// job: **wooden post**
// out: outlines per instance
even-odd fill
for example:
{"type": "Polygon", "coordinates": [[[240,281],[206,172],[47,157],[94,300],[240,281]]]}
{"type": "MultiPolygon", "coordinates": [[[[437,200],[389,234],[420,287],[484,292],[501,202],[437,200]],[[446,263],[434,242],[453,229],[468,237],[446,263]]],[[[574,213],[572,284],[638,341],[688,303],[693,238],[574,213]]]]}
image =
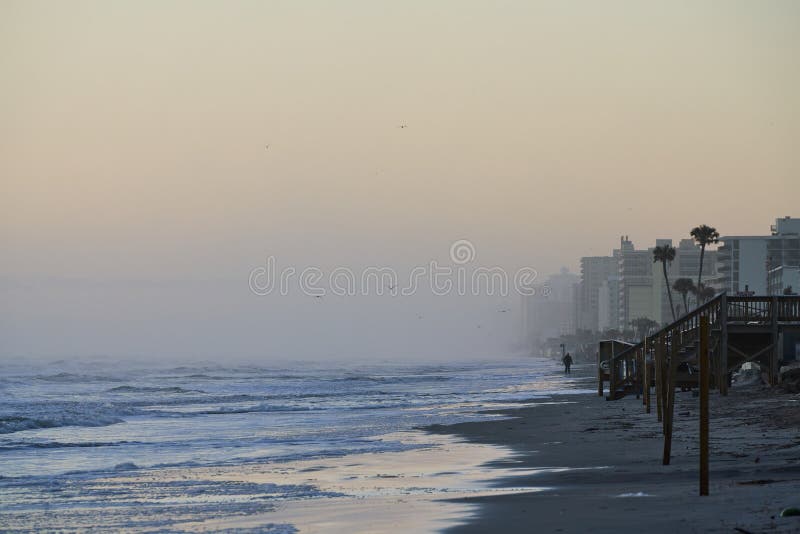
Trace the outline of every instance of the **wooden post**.
{"type": "Polygon", "coordinates": [[[603,397],[603,373],[601,365],[602,361],[602,352],[603,346],[598,343],[597,363],[598,383],[598,396],[603,397]]]}
{"type": "Polygon", "coordinates": [[[700,324],[700,349],[698,357],[700,365],[700,412],[699,416],[700,426],[699,432],[700,436],[700,484],[699,493],[702,497],[709,495],[709,390],[710,376],[709,353],[709,326],[707,316],[702,316],[700,324]]]}
{"type": "Polygon", "coordinates": [[[770,361],[770,385],[777,385],[779,381],[779,362],[781,358],[781,349],[779,341],[778,320],[778,298],[773,296],[771,300],[772,338],[772,351],[770,361]]]}
{"type": "Polygon", "coordinates": [[[673,426],[675,395],[675,381],[678,363],[678,342],[675,330],[671,332],[671,348],[668,369],[667,387],[664,418],[665,423],[663,461],[663,465],[669,465],[671,456],[671,447],[673,426]]]}
{"type": "Polygon", "coordinates": [[[656,340],[655,349],[655,358],[654,362],[655,368],[655,387],[657,407],[657,418],[659,422],[662,422],[663,414],[663,391],[664,389],[662,384],[663,378],[663,370],[664,336],[662,333],[656,340]]]}
{"type": "Polygon", "coordinates": [[[615,343],[613,340],[611,343],[611,353],[609,361],[609,388],[610,390],[608,400],[615,400],[616,388],[616,373],[615,350],[615,343]]]}
{"type": "Polygon", "coordinates": [[[636,350],[634,361],[635,361],[634,386],[637,401],[639,399],[640,391],[643,396],[642,381],[642,373],[641,366],[642,352],[641,348],[636,350]]]}
{"type": "Polygon", "coordinates": [[[719,359],[719,369],[718,373],[719,389],[721,395],[727,396],[728,392],[728,319],[727,314],[728,308],[727,299],[727,295],[723,293],[720,300],[720,315],[721,335],[719,349],[720,354],[719,359]]]}
{"type": "Polygon", "coordinates": [[[647,361],[647,338],[645,338],[643,354],[643,368],[644,374],[643,381],[644,395],[645,411],[647,414],[651,413],[651,406],[650,383],[650,367],[647,361]]]}

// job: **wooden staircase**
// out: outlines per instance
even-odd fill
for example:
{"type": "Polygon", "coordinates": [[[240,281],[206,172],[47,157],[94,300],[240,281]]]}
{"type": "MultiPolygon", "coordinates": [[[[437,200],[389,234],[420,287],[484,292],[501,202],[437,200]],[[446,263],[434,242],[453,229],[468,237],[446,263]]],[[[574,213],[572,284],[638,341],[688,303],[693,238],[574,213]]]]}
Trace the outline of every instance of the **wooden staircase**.
{"type": "Polygon", "coordinates": [[[663,423],[664,443],[664,465],[668,464],[670,459],[675,396],[675,389],[689,390],[699,387],[701,400],[705,394],[707,424],[707,401],[709,388],[717,388],[721,395],[727,395],[732,371],[745,362],[755,361],[768,371],[769,384],[777,384],[782,356],[781,332],[800,332],[800,296],[729,297],[724,292],[634,345],[614,341],[601,341],[598,353],[598,393],[602,397],[604,380],[608,380],[609,390],[606,400],[613,401],[632,394],[641,395],[646,412],[651,413],[652,394],[655,390],[655,405],[658,421],[663,423]]]}

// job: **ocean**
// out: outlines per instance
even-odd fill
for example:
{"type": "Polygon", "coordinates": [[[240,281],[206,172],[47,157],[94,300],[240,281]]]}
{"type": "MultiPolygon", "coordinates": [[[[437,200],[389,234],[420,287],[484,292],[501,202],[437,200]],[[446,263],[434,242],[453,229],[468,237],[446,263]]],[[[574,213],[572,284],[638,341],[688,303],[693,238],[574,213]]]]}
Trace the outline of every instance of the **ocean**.
{"type": "MultiPolygon", "coordinates": [[[[178,366],[111,362],[98,358],[34,365],[7,363],[0,365],[0,530],[77,529],[182,530],[221,517],[267,516],[277,503],[306,502],[340,498],[344,493],[282,476],[290,467],[315,462],[321,470],[334,460],[339,464],[364,455],[386,455],[442,447],[435,437],[413,431],[419,427],[498,417],[486,410],[541,402],[580,386],[550,360],[523,358],[452,364],[410,364],[382,363],[337,365],[317,363],[262,365],[195,364],[178,366]],[[247,472],[265,465],[271,466],[274,481],[267,474],[251,481],[214,478],[210,473],[247,472]]],[[[296,532],[290,517],[282,523],[260,522],[255,530],[262,532],[296,532]]]]}

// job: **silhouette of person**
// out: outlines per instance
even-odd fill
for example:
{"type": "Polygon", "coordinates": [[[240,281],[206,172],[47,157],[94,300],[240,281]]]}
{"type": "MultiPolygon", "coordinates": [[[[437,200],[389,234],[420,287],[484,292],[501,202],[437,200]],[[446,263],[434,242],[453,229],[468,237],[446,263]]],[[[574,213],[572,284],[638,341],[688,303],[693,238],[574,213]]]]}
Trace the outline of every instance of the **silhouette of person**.
{"type": "Polygon", "coordinates": [[[570,354],[566,352],[566,354],[562,359],[562,361],[565,367],[565,374],[570,374],[571,370],[570,369],[573,362],[573,360],[570,354]]]}

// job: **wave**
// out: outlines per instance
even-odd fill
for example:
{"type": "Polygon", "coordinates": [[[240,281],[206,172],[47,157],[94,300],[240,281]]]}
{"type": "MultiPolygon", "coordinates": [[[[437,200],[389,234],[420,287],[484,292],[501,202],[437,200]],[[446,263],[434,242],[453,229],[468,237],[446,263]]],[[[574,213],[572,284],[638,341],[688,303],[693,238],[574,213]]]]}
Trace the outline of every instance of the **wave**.
{"type": "Polygon", "coordinates": [[[55,374],[49,375],[35,375],[31,378],[35,380],[55,383],[108,382],[122,382],[122,379],[108,376],[88,375],[63,372],[55,374]]]}
{"type": "Polygon", "coordinates": [[[2,407],[0,414],[0,434],[8,434],[20,431],[71,426],[90,427],[97,427],[106,426],[123,422],[125,416],[148,414],[152,412],[135,408],[131,406],[110,403],[63,401],[49,401],[47,402],[23,403],[19,402],[9,403],[2,407]]]}
{"type": "Polygon", "coordinates": [[[450,377],[438,375],[392,376],[358,375],[349,375],[342,377],[331,378],[330,381],[337,382],[371,382],[389,384],[402,384],[424,382],[438,382],[447,381],[451,379],[450,377]]]}
{"type": "Polygon", "coordinates": [[[108,447],[113,447],[125,445],[140,444],[140,442],[134,441],[95,442],[60,442],[56,441],[48,442],[34,442],[17,441],[13,442],[8,442],[0,445],[0,451],[7,451],[27,449],[48,449],[71,448],[85,448],[108,447]]]}
{"type": "Polygon", "coordinates": [[[247,407],[228,408],[222,407],[216,410],[208,410],[197,412],[197,414],[208,415],[241,414],[264,412],[285,412],[308,411],[314,410],[310,407],[282,405],[276,405],[263,403],[255,406],[247,407]]]}
{"type": "Polygon", "coordinates": [[[106,390],[106,392],[113,393],[176,393],[180,394],[187,393],[206,393],[203,391],[186,389],[179,387],[148,387],[126,386],[119,386],[106,390]]]}
{"type": "Polygon", "coordinates": [[[53,414],[45,417],[40,417],[12,416],[0,417],[0,434],[5,434],[28,430],[72,426],[95,427],[106,426],[122,422],[124,420],[116,416],[92,414],[88,415],[64,414],[53,414]]]}

